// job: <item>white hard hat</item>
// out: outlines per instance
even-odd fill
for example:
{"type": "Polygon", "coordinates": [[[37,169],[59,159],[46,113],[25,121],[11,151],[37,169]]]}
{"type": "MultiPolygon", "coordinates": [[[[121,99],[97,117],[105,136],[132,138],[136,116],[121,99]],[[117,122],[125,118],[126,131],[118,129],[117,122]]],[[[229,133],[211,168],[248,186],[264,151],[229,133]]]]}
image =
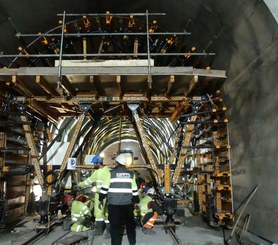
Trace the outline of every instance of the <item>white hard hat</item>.
{"type": "Polygon", "coordinates": [[[127,154],[123,153],[121,153],[115,158],[116,162],[117,162],[123,165],[126,165],[127,163],[127,154]]]}
{"type": "Polygon", "coordinates": [[[155,193],[155,189],[154,188],[150,188],[147,192],[147,194],[153,195],[155,193]]]}

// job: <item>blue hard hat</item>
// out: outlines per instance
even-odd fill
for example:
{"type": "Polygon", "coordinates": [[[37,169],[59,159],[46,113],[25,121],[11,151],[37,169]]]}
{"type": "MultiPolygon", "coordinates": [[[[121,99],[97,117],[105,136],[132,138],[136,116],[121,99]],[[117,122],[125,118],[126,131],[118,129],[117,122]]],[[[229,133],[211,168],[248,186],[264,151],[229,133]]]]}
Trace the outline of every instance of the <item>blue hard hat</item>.
{"type": "Polygon", "coordinates": [[[92,159],[91,163],[96,163],[94,164],[99,163],[103,163],[103,160],[100,155],[95,155],[92,159]]]}

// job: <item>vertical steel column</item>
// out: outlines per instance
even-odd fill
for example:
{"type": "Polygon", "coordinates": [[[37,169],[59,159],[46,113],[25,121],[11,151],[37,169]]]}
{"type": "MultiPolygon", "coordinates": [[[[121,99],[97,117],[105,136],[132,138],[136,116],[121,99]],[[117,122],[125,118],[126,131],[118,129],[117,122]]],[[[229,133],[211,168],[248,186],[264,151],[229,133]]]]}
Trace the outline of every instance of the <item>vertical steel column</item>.
{"type": "MultiPolygon", "coordinates": [[[[44,188],[45,186],[44,178],[41,170],[40,167],[38,150],[35,144],[35,143],[30,125],[28,124],[23,124],[23,128],[27,142],[29,149],[30,147],[31,157],[31,161],[34,167],[36,175],[38,179],[39,184],[44,188]]],[[[23,115],[20,116],[22,122],[28,123],[29,121],[27,116],[23,115]]]]}
{"type": "MultiPolygon", "coordinates": [[[[186,133],[181,149],[179,157],[175,171],[173,177],[173,184],[176,184],[180,175],[181,169],[187,154],[187,148],[184,148],[184,146],[188,146],[190,143],[191,137],[193,133],[194,128],[194,124],[188,124],[186,128],[186,133]]],[[[192,122],[196,121],[197,117],[198,116],[192,116],[191,118],[191,122],[192,122]]]]}
{"type": "Polygon", "coordinates": [[[149,36],[149,17],[148,19],[149,15],[148,10],[146,10],[146,25],[147,47],[148,69],[148,78],[147,78],[149,89],[153,88],[152,87],[152,79],[150,73],[151,75],[151,66],[150,53],[149,36]]]}
{"type": "Polygon", "coordinates": [[[121,146],[122,140],[121,142],[122,130],[122,117],[120,117],[119,133],[119,141],[118,152],[119,154],[121,150],[121,146]]]}
{"type": "Polygon", "coordinates": [[[62,63],[63,47],[64,33],[65,21],[66,15],[66,11],[64,11],[63,14],[62,29],[60,45],[59,61],[58,70],[58,76],[57,87],[59,90],[62,80],[61,75],[62,67],[62,63]]]}

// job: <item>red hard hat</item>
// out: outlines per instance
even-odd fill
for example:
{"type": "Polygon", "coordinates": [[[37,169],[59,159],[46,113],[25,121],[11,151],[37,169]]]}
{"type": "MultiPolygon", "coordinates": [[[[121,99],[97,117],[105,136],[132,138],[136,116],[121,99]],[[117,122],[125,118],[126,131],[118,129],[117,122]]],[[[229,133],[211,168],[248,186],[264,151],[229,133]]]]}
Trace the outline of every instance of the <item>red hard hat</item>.
{"type": "Polygon", "coordinates": [[[86,197],[83,195],[79,195],[81,196],[76,197],[76,200],[84,203],[86,201],[86,197]]]}
{"type": "Polygon", "coordinates": [[[145,189],[143,188],[147,187],[146,183],[144,182],[143,181],[140,185],[140,189],[145,189]]]}
{"type": "Polygon", "coordinates": [[[64,199],[64,202],[67,203],[71,201],[74,197],[71,195],[66,195],[64,199]]]}

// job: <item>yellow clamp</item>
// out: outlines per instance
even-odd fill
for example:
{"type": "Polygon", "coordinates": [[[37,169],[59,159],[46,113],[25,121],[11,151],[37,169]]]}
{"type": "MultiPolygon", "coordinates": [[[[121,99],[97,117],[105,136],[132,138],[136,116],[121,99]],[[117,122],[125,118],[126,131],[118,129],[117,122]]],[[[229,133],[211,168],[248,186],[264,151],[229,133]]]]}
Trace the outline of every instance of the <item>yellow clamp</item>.
{"type": "Polygon", "coordinates": [[[27,49],[23,49],[23,48],[19,46],[18,49],[18,50],[26,55],[30,55],[29,54],[26,50],[27,49]]]}
{"type": "Polygon", "coordinates": [[[130,28],[132,28],[135,24],[135,20],[133,16],[131,15],[129,19],[128,26],[130,28]]]}
{"type": "Polygon", "coordinates": [[[106,11],[107,16],[106,17],[106,24],[109,25],[110,25],[113,17],[108,15],[111,13],[108,11],[106,11]]]}
{"type": "Polygon", "coordinates": [[[85,27],[85,28],[89,28],[91,24],[89,20],[86,16],[83,16],[82,20],[83,18],[83,23],[85,27]]]}

